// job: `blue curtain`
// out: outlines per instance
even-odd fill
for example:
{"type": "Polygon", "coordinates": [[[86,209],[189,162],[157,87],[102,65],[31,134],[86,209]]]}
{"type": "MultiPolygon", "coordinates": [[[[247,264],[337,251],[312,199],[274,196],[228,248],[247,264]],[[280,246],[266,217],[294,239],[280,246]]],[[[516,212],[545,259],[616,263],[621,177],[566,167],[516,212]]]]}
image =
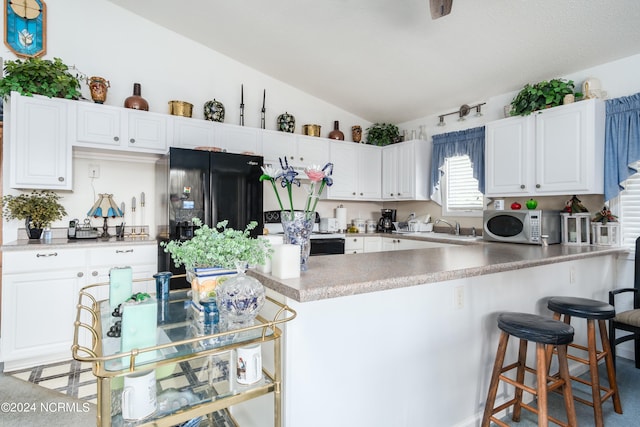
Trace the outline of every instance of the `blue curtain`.
{"type": "Polygon", "coordinates": [[[473,177],[478,180],[479,191],[484,193],[485,187],[485,161],[484,157],[485,135],[485,126],[437,135],[433,135],[433,145],[431,171],[431,193],[433,194],[440,181],[441,175],[441,168],[444,164],[446,158],[457,156],[468,155],[472,164],[473,172],[473,177]]]}
{"type": "Polygon", "coordinates": [[[604,193],[605,200],[610,200],[618,195],[620,191],[624,188],[622,184],[626,179],[638,171],[628,166],[640,159],[640,93],[629,96],[607,100],[606,105],[605,148],[604,193]]]}

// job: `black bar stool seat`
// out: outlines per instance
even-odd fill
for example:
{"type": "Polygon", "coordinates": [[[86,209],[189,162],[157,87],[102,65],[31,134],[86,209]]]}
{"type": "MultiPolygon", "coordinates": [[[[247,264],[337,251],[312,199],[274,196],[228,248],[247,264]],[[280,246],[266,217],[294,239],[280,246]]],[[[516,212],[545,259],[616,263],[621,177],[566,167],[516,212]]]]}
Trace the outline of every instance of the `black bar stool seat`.
{"type": "Polygon", "coordinates": [[[512,420],[519,422],[522,407],[538,415],[538,426],[547,427],[550,421],[562,426],[576,426],[577,424],[567,360],[567,347],[573,340],[574,330],[571,325],[547,317],[526,313],[505,312],[498,315],[497,320],[498,326],[501,331],[498,348],[491,378],[481,427],[488,427],[492,421],[502,426],[507,425],[493,415],[513,405],[512,420]],[[559,389],[563,392],[567,416],[567,424],[548,415],[547,400],[548,392],[559,389]],[[495,402],[500,380],[515,387],[515,397],[495,407],[495,402]],[[504,364],[509,336],[519,338],[519,349],[517,362],[508,365],[504,364]],[[536,369],[526,366],[527,346],[529,341],[536,343],[536,369]],[[557,351],[560,376],[551,378],[547,375],[554,347],[557,351]],[[522,402],[523,391],[525,391],[537,397],[537,408],[522,402]],[[525,371],[536,374],[536,385],[525,385],[525,371]],[[503,374],[516,368],[515,380],[503,374]]]}
{"type": "Polygon", "coordinates": [[[615,413],[622,413],[622,409],[617,384],[613,358],[605,321],[615,317],[615,308],[608,303],[596,300],[583,298],[559,296],[550,298],[547,307],[554,312],[554,319],[561,320],[570,325],[571,317],[585,318],[587,322],[587,347],[574,343],[570,344],[569,347],[576,348],[587,354],[587,358],[577,356],[573,354],[568,354],[568,358],[590,366],[590,381],[571,376],[571,379],[591,387],[592,401],[576,397],[575,400],[594,408],[594,426],[599,427],[604,427],[602,402],[611,396],[615,413]],[[605,361],[609,386],[604,388],[600,383],[598,364],[604,357],[605,361]],[[595,322],[597,321],[601,337],[602,351],[597,349],[595,322]]]}
{"type": "Polygon", "coordinates": [[[608,303],[596,300],[576,297],[553,297],[548,302],[548,308],[556,313],[559,313],[575,317],[600,320],[607,320],[612,318],[616,315],[614,307],[608,303]]]}

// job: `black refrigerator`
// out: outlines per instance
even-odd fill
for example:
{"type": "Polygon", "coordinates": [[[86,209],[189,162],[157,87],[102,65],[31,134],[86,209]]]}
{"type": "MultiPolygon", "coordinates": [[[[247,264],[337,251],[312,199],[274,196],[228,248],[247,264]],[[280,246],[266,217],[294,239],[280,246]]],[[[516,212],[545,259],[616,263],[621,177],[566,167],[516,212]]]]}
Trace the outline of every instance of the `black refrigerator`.
{"type": "MultiPolygon", "coordinates": [[[[171,240],[189,240],[196,228],[192,220],[196,217],[211,227],[215,227],[218,222],[228,220],[228,227],[243,230],[249,222],[255,221],[259,224],[252,232],[253,237],[263,233],[263,185],[259,179],[262,173],[263,157],[259,156],[176,148],[170,148],[169,153],[156,162],[156,186],[158,205],[155,210],[156,214],[157,234],[159,242],[171,240]]],[[[158,271],[170,271],[175,274],[185,274],[184,266],[176,268],[170,256],[159,245],[158,250],[158,271]]],[[[188,287],[186,280],[171,280],[171,289],[188,287]]]]}

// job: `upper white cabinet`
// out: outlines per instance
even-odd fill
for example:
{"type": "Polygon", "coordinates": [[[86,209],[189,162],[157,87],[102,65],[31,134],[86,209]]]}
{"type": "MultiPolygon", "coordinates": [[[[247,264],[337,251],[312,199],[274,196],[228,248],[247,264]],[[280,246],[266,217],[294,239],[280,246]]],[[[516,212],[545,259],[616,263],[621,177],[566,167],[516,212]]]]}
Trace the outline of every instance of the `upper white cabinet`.
{"type": "Polygon", "coordinates": [[[215,133],[216,137],[216,141],[214,145],[232,153],[240,153],[261,154],[260,141],[260,129],[235,125],[226,125],[215,122],[211,123],[217,128],[215,133]]]}
{"type": "Polygon", "coordinates": [[[330,140],[324,138],[307,136],[275,131],[263,131],[262,136],[262,153],[265,163],[271,163],[279,166],[279,158],[286,159],[290,165],[299,168],[315,165],[322,167],[329,161],[330,157],[329,150],[330,140]]]}
{"type": "Polygon", "coordinates": [[[174,147],[191,149],[202,146],[208,147],[212,147],[216,146],[216,133],[218,129],[211,121],[199,120],[194,120],[190,118],[175,116],[172,121],[172,138],[170,141],[170,146],[174,147]]]}
{"type": "Polygon", "coordinates": [[[14,91],[10,98],[10,110],[4,112],[9,115],[9,153],[10,165],[9,184],[11,188],[28,189],[39,189],[68,190],[72,189],[72,148],[68,140],[68,131],[67,122],[69,101],[38,96],[31,97],[21,96],[14,91]]]}
{"type": "Polygon", "coordinates": [[[330,144],[330,159],[334,166],[333,173],[333,185],[327,189],[326,194],[327,199],[344,200],[379,200],[381,195],[381,183],[382,151],[379,147],[357,143],[335,141],[330,144]]]}
{"type": "Polygon", "coordinates": [[[168,115],[83,102],[74,102],[74,114],[71,121],[75,131],[74,145],[93,148],[127,150],[162,154],[166,153],[168,147],[167,138],[168,115]]]}
{"type": "Polygon", "coordinates": [[[382,199],[387,200],[429,200],[429,176],[431,153],[429,142],[420,140],[414,140],[383,147],[382,152],[382,199]]]}
{"type": "Polygon", "coordinates": [[[552,195],[581,194],[601,194],[603,190],[604,160],[604,137],[605,109],[603,100],[593,99],[540,111],[525,117],[514,117],[493,122],[486,124],[486,196],[552,195]]]}

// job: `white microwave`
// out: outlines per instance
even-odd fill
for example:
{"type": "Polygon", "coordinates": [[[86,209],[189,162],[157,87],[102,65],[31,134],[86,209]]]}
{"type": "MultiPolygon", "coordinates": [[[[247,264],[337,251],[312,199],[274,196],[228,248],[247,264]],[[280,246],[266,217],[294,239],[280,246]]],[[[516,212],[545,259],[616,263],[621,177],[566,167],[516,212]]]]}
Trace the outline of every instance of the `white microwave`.
{"type": "Polygon", "coordinates": [[[487,210],[483,212],[483,240],[510,243],[517,243],[539,245],[543,243],[542,236],[546,236],[547,244],[556,244],[561,242],[561,222],[560,211],[526,210],[487,210]]]}

